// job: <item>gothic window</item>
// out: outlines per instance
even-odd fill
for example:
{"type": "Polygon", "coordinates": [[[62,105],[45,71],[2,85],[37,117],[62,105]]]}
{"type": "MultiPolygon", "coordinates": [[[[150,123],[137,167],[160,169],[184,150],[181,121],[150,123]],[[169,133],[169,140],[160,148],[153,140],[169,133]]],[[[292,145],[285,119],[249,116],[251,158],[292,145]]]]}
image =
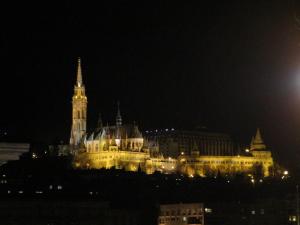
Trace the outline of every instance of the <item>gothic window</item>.
{"type": "Polygon", "coordinates": [[[77,118],[80,119],[80,111],[78,111],[77,114],[77,118]]]}

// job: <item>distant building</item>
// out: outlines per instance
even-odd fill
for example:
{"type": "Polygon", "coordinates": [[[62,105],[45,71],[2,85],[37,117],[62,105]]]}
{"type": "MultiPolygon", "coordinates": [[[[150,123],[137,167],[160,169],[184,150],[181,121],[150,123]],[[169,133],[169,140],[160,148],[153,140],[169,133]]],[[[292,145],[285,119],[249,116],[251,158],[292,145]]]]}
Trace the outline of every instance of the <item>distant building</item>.
{"type": "MultiPolygon", "coordinates": [[[[87,109],[87,98],[85,94],[85,88],[82,79],[81,63],[79,58],[78,64],[77,81],[74,90],[74,94],[72,99],[72,123],[70,143],[74,156],[74,163],[77,168],[105,168],[107,169],[112,168],[123,169],[131,171],[138,171],[139,169],[151,173],[158,162],[160,168],[162,163],[158,160],[152,163],[149,148],[147,143],[144,139],[136,124],[123,124],[119,106],[118,106],[115,125],[109,126],[108,125],[104,126],[102,122],[101,116],[99,116],[97,127],[93,132],[89,133],[88,134],[86,125],[87,109]]],[[[175,171],[175,166],[172,167],[175,171]]]]}
{"type": "Polygon", "coordinates": [[[195,148],[199,149],[201,155],[213,155],[217,156],[224,155],[235,155],[241,150],[241,146],[232,140],[232,138],[227,134],[194,130],[190,131],[184,130],[176,130],[173,128],[169,129],[159,130],[154,130],[146,131],[145,135],[148,139],[152,141],[156,141],[159,145],[159,149],[161,153],[165,156],[169,156],[175,158],[182,154],[190,154],[195,148]]]}
{"type": "Polygon", "coordinates": [[[0,165],[12,160],[18,160],[21,155],[27,152],[29,152],[30,144],[26,143],[16,143],[0,142],[0,165]]]}
{"type": "Polygon", "coordinates": [[[165,173],[174,173],[179,172],[194,178],[195,175],[204,176],[216,175],[218,173],[230,174],[241,173],[247,173],[251,176],[254,174],[261,174],[261,177],[272,175],[273,161],[271,153],[266,147],[261,137],[260,131],[258,130],[248,149],[243,148],[232,140],[230,136],[226,134],[195,131],[178,131],[173,129],[162,131],[148,132],[145,139],[136,124],[123,124],[119,104],[116,113],[116,120],[114,125],[108,125],[104,126],[100,115],[97,127],[93,132],[88,133],[86,124],[87,116],[87,97],[85,94],[85,87],[82,78],[81,62],[79,58],[77,73],[77,79],[74,89],[74,94],[72,98],[72,124],[70,138],[70,148],[65,147],[59,150],[59,154],[63,155],[68,154],[68,149],[74,156],[74,164],[76,168],[92,169],[109,168],[123,169],[130,171],[136,171],[141,170],[149,174],[158,171],[165,173]]]}
{"type": "Polygon", "coordinates": [[[160,205],[160,211],[158,221],[158,225],[185,225],[189,224],[198,225],[204,225],[204,211],[203,204],[199,203],[186,204],[180,203],[182,204],[172,204],[160,205]]]}
{"type": "Polygon", "coordinates": [[[266,147],[262,139],[259,128],[257,130],[256,135],[252,139],[249,149],[245,149],[241,154],[233,155],[201,155],[198,149],[194,150],[188,155],[183,154],[178,157],[179,165],[180,165],[178,169],[183,173],[187,174],[192,177],[195,175],[205,176],[220,173],[224,174],[247,173],[251,176],[255,174],[258,176],[264,177],[272,175],[272,171],[274,164],[272,156],[270,152],[266,147]]]}

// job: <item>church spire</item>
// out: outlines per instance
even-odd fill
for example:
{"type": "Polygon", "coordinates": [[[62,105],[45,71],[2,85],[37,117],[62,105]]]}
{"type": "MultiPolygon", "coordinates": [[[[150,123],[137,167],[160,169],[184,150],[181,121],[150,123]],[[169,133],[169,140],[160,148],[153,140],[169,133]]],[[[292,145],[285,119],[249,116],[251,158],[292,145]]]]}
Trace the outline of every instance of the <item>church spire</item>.
{"type": "Polygon", "coordinates": [[[82,58],[78,57],[77,73],[77,86],[80,87],[81,87],[83,83],[82,82],[82,76],[81,63],[81,59],[82,58]]]}
{"type": "Polygon", "coordinates": [[[87,105],[87,98],[85,94],[85,88],[82,81],[82,77],[81,62],[80,58],[78,58],[77,71],[77,79],[76,83],[74,87],[74,93],[72,99],[72,126],[71,131],[70,144],[73,146],[77,146],[81,143],[82,139],[86,134],[86,127],[87,105]]]}
{"type": "Polygon", "coordinates": [[[255,143],[258,144],[263,144],[263,141],[261,135],[260,130],[258,127],[256,133],[254,140],[253,141],[254,145],[255,143]]]}
{"type": "Polygon", "coordinates": [[[261,136],[261,133],[259,128],[257,128],[256,134],[254,138],[252,138],[251,143],[250,150],[264,150],[266,149],[266,145],[265,145],[263,140],[261,136]]]}
{"type": "Polygon", "coordinates": [[[100,112],[99,115],[97,125],[97,129],[100,130],[103,126],[101,114],[100,112]]]}
{"type": "Polygon", "coordinates": [[[120,111],[120,104],[118,100],[117,105],[117,109],[116,124],[118,126],[122,126],[122,119],[120,111]]]}

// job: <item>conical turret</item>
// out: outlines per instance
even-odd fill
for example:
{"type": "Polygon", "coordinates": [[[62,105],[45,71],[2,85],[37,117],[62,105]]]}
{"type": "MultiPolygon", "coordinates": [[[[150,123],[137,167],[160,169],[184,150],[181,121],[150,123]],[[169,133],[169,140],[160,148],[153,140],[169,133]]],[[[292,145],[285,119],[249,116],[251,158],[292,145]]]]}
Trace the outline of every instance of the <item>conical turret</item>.
{"type": "Polygon", "coordinates": [[[97,124],[97,131],[100,131],[103,127],[102,119],[101,114],[100,112],[99,114],[97,124]]]}
{"type": "Polygon", "coordinates": [[[261,133],[259,128],[257,128],[256,134],[254,138],[252,138],[250,149],[251,150],[264,150],[266,149],[266,145],[265,145],[261,136],[261,133]]]}

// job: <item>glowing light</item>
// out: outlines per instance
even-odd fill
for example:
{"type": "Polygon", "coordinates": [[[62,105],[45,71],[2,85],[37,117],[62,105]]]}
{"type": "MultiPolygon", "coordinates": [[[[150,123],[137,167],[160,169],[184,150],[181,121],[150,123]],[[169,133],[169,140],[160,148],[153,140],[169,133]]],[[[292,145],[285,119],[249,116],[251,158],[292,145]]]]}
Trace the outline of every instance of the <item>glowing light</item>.
{"type": "Polygon", "coordinates": [[[184,152],[181,152],[181,155],[184,155],[184,152]]]}
{"type": "Polygon", "coordinates": [[[246,147],[245,152],[249,153],[250,150],[247,148],[246,147]]]}
{"type": "Polygon", "coordinates": [[[288,175],[288,171],[287,170],[283,172],[284,175],[288,175]]]}
{"type": "Polygon", "coordinates": [[[34,153],[32,153],[32,158],[35,159],[37,158],[37,155],[34,153]]]}
{"type": "Polygon", "coordinates": [[[207,213],[211,213],[212,211],[212,209],[210,208],[206,208],[203,210],[207,213]]]}
{"type": "Polygon", "coordinates": [[[252,177],[251,182],[251,183],[255,183],[255,181],[252,177]]]}

